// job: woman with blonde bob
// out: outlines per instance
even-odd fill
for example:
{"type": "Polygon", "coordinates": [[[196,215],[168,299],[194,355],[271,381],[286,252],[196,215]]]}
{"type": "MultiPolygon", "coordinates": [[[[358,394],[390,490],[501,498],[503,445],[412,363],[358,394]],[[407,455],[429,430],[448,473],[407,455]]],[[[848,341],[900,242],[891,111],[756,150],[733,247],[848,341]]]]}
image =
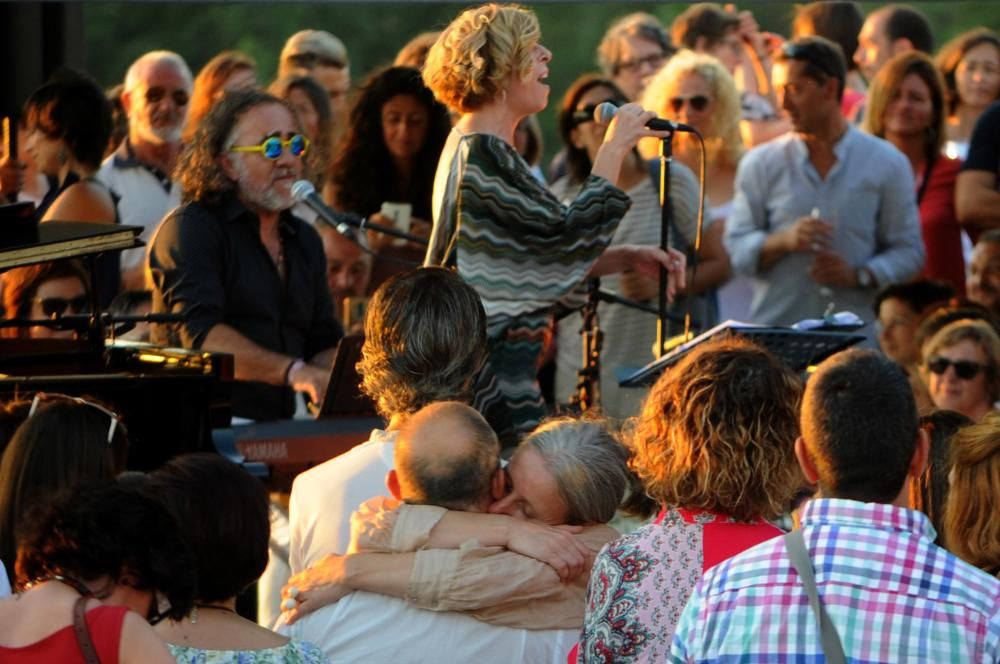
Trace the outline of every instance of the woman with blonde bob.
{"type": "Polygon", "coordinates": [[[977,422],[994,409],[995,403],[1000,397],[1000,338],[989,323],[976,320],[958,320],[943,327],[925,343],[922,349],[923,361],[922,372],[927,384],[931,399],[937,408],[953,410],[963,414],[977,422]]]}
{"type": "Polygon", "coordinates": [[[992,575],[1000,577],[1000,521],[996,517],[996,507],[1000,499],[1000,413],[991,412],[984,417],[981,423],[963,428],[951,438],[950,459],[950,486],[944,512],[944,540],[946,548],[959,557],[992,575]]]}
{"type": "Polygon", "coordinates": [[[665,134],[644,127],[655,115],[634,104],[624,104],[611,124],[578,196],[565,206],[537,180],[515,149],[515,128],[520,120],[545,108],[550,90],[546,80],[552,55],[540,42],[541,34],[536,16],[520,6],[490,3],[465,10],[444,30],[428,54],[422,77],[437,99],[460,116],[442,152],[435,179],[432,210],[434,223],[425,265],[456,265],[459,274],[478,291],[489,318],[492,369],[497,377],[498,392],[507,400],[516,429],[526,431],[545,415],[535,369],[554,304],[574,292],[587,276],[596,277],[632,269],[656,276],[661,266],[669,272],[669,293],[684,285],[684,255],[650,246],[624,245],[608,247],[618,223],[629,207],[629,198],[617,185],[622,163],[640,138],[665,134]]]}
{"type": "Polygon", "coordinates": [[[961,234],[955,211],[955,185],[961,163],[956,159],[941,154],[944,143],[947,112],[944,82],[932,60],[923,53],[912,51],[893,57],[871,82],[863,125],[866,132],[889,141],[908,158],[913,172],[926,258],[923,274],[926,278],[949,282],[960,293],[964,292],[964,265],[961,234]]]}
{"type": "Polygon", "coordinates": [[[599,554],[592,571],[578,661],[659,661],[666,658],[677,621],[688,598],[705,569],[782,532],[767,522],[785,511],[794,491],[804,484],[794,454],[802,382],[792,370],[766,350],[738,337],[703,343],[664,373],[650,392],[632,436],[633,466],[648,494],[662,509],[654,522],[609,544],[599,554]]]}
{"type": "MultiPolygon", "coordinates": [[[[693,126],[704,138],[706,150],[705,177],[706,211],[705,246],[716,246],[725,254],[722,244],[725,221],[732,207],[736,169],[745,150],[740,131],[740,96],[731,74],[719,60],[708,54],[684,50],[675,55],[654,77],[648,86],[642,99],[642,105],[664,118],[693,126]]],[[[748,277],[735,277],[719,289],[719,320],[748,320],[752,288],[748,277]]],[[[699,141],[692,133],[680,132],[674,136],[674,157],[695,173],[700,173],[702,159],[699,141]]],[[[651,140],[642,140],[639,147],[644,158],[653,159],[659,156],[659,142],[651,140]]]]}

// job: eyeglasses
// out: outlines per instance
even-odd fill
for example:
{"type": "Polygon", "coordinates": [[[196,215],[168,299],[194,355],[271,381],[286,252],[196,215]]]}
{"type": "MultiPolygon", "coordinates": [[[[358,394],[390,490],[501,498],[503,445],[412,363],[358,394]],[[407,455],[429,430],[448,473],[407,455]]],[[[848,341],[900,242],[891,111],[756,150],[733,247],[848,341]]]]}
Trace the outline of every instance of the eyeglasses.
{"type": "Polygon", "coordinates": [[[61,399],[94,408],[110,418],[110,420],[107,438],[108,445],[112,442],[115,430],[120,427],[122,431],[127,437],[127,432],[125,426],[121,421],[117,414],[106,408],[98,404],[82,398],[59,393],[53,393],[37,392],[35,396],[28,414],[29,418],[35,414],[39,406],[42,401],[61,399]]]}
{"type": "Polygon", "coordinates": [[[299,157],[303,156],[308,150],[309,142],[305,136],[297,134],[286,140],[283,140],[275,136],[264,139],[259,145],[251,146],[238,146],[230,148],[230,152],[258,152],[268,159],[275,160],[281,156],[283,149],[287,148],[292,156],[299,157]]]}
{"type": "Polygon", "coordinates": [[[690,97],[673,97],[669,99],[669,103],[670,107],[675,114],[679,113],[686,103],[696,112],[701,112],[705,110],[710,102],[710,99],[704,95],[695,95],[690,97]]]}
{"type": "Polygon", "coordinates": [[[804,61],[813,66],[822,75],[826,77],[836,77],[833,71],[824,63],[819,59],[817,50],[809,44],[796,43],[792,42],[785,42],[782,46],[781,51],[783,56],[788,59],[804,61]]]}
{"type": "Polygon", "coordinates": [[[928,370],[937,375],[943,375],[949,367],[954,367],[955,373],[958,378],[964,380],[971,380],[981,371],[988,368],[973,361],[964,360],[954,361],[941,357],[933,357],[927,363],[928,370]]]}
{"type": "Polygon", "coordinates": [[[89,311],[89,299],[87,295],[80,295],[72,298],[52,297],[34,299],[33,302],[39,304],[45,316],[49,318],[58,318],[64,315],[68,309],[75,313],[84,313],[89,311]]]}
{"type": "Polygon", "coordinates": [[[600,102],[587,105],[574,111],[571,116],[571,121],[573,127],[595,120],[595,112],[597,107],[603,103],[610,103],[618,107],[628,102],[620,98],[609,98],[600,102]]]}
{"type": "Polygon", "coordinates": [[[158,86],[147,88],[145,94],[146,103],[153,104],[159,103],[169,95],[175,105],[179,107],[185,106],[189,103],[190,97],[189,93],[183,89],[176,89],[169,91],[165,88],[158,86]]]}
{"type": "Polygon", "coordinates": [[[662,52],[657,54],[651,54],[641,58],[626,60],[617,63],[616,68],[617,71],[625,71],[629,73],[634,73],[640,71],[644,65],[648,65],[654,69],[659,69],[666,57],[662,52]]]}
{"type": "Polygon", "coordinates": [[[167,618],[172,607],[169,601],[165,595],[159,591],[155,591],[152,605],[146,619],[150,625],[155,625],[167,618]]]}

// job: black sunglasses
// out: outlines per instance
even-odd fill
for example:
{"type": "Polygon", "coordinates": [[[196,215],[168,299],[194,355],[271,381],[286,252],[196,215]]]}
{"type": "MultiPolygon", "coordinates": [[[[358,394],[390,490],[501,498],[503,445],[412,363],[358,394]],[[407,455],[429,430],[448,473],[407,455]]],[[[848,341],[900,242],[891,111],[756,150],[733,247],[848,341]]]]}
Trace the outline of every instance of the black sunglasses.
{"type": "Polygon", "coordinates": [[[687,102],[694,111],[699,112],[704,111],[707,107],[710,101],[708,97],[704,95],[695,95],[691,97],[673,97],[669,99],[669,103],[670,107],[675,114],[679,113],[682,108],[687,102]]]}
{"type": "Polygon", "coordinates": [[[33,301],[40,305],[45,316],[49,318],[57,318],[63,316],[69,308],[74,313],[84,313],[89,311],[89,299],[87,295],[81,295],[71,298],[53,297],[41,298],[37,298],[33,301]]]}
{"type": "Polygon", "coordinates": [[[594,104],[589,104],[581,108],[574,111],[571,116],[571,121],[573,127],[595,120],[595,112],[598,106],[603,103],[610,103],[618,107],[628,102],[619,98],[609,98],[594,104]]]}
{"type": "Polygon", "coordinates": [[[941,357],[934,357],[929,360],[927,364],[928,370],[937,375],[942,375],[947,371],[948,367],[954,367],[955,373],[957,377],[963,380],[971,380],[981,371],[988,368],[976,362],[965,360],[954,361],[941,357]]]}
{"type": "Polygon", "coordinates": [[[165,88],[157,86],[148,88],[145,93],[145,99],[148,103],[153,104],[159,103],[169,94],[175,105],[179,107],[185,106],[189,103],[190,97],[189,93],[185,90],[181,89],[175,89],[169,92],[165,88]]]}

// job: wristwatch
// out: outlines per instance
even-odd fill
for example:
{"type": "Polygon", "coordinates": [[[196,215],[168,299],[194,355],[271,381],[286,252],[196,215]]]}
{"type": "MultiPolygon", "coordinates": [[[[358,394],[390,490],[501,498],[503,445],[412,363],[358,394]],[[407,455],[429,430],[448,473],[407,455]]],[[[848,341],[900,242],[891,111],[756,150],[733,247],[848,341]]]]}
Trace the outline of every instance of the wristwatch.
{"type": "Polygon", "coordinates": [[[868,289],[874,288],[876,285],[875,279],[870,270],[865,267],[861,267],[856,270],[856,280],[859,288],[868,289]]]}

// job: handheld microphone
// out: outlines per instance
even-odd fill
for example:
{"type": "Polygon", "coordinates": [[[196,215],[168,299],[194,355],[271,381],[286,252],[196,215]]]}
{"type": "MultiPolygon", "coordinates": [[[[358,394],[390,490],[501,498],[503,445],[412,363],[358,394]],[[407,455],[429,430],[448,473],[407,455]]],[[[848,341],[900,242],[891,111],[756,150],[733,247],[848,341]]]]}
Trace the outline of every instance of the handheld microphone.
{"type": "MultiPolygon", "coordinates": [[[[645,124],[647,128],[655,130],[664,130],[674,132],[681,132],[700,133],[692,126],[681,123],[677,123],[660,118],[653,118],[645,124]]],[[[619,107],[610,102],[602,102],[595,108],[594,115],[594,120],[601,124],[609,124],[619,111],[619,107]]]]}
{"type": "Polygon", "coordinates": [[[291,186],[291,193],[295,201],[304,204],[317,214],[322,221],[350,240],[357,242],[352,226],[359,227],[360,221],[351,219],[349,214],[339,213],[329,208],[316,192],[312,183],[306,180],[298,180],[291,186]]]}

